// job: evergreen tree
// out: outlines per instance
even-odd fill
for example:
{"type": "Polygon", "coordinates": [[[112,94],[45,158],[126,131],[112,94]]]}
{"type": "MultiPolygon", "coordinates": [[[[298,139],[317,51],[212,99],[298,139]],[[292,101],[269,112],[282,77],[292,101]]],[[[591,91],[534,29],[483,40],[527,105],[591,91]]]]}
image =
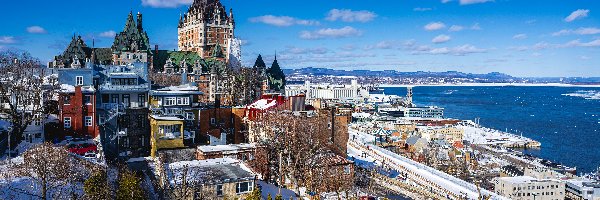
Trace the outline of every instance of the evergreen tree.
{"type": "Polygon", "coordinates": [[[140,184],[141,184],[141,179],[137,177],[134,173],[126,169],[125,169],[121,171],[119,178],[119,186],[117,192],[117,200],[141,200],[145,199],[144,191],[143,190],[140,184]]]}
{"type": "Polygon", "coordinates": [[[263,199],[261,197],[261,191],[257,188],[256,188],[244,199],[249,200],[259,200],[263,199]]]}
{"type": "Polygon", "coordinates": [[[279,195],[276,195],[275,200],[283,200],[283,198],[281,194],[277,194],[279,195]]]}
{"type": "Polygon", "coordinates": [[[99,200],[110,199],[110,192],[108,188],[109,188],[107,182],[107,174],[102,171],[95,171],[92,176],[84,181],[84,191],[87,199],[95,200],[99,200]]]}
{"type": "Polygon", "coordinates": [[[270,193],[269,193],[267,197],[267,200],[273,200],[270,193]]]}

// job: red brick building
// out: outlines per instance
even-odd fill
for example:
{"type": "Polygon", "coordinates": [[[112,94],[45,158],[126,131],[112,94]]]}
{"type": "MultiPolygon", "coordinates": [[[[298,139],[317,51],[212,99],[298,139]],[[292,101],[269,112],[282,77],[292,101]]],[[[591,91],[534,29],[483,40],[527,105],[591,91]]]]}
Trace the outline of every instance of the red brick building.
{"type": "Polygon", "coordinates": [[[79,86],[63,85],[61,90],[59,102],[60,117],[60,124],[64,129],[64,136],[73,136],[78,137],[89,136],[93,138],[99,136],[99,130],[95,119],[96,113],[96,100],[95,89],[90,86],[79,86]]]}

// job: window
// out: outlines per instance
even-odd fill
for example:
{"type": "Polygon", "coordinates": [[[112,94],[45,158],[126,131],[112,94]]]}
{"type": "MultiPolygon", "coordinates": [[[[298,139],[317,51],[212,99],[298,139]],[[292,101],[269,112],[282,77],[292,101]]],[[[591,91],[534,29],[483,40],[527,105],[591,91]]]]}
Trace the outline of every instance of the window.
{"type": "Polygon", "coordinates": [[[189,105],[189,97],[177,97],[177,105],[189,105]]]}
{"type": "Polygon", "coordinates": [[[251,182],[243,182],[241,183],[237,183],[236,192],[238,194],[245,193],[249,192],[253,190],[253,183],[251,182]]]}
{"type": "Polygon", "coordinates": [[[65,95],[63,99],[64,106],[65,105],[70,105],[71,96],[69,95],[65,95]]]}
{"type": "Polygon", "coordinates": [[[139,105],[137,106],[141,107],[145,107],[146,99],[146,95],[144,94],[138,94],[138,101],[139,105]]]}
{"type": "Polygon", "coordinates": [[[93,117],[91,116],[85,116],[85,126],[92,126],[93,124],[93,117]]]}
{"type": "Polygon", "coordinates": [[[211,118],[210,121],[210,122],[212,125],[216,124],[216,119],[215,118],[211,118]]]}
{"type": "Polygon", "coordinates": [[[122,102],[124,106],[129,107],[130,107],[130,95],[128,94],[123,94],[122,97],[122,102]]]}
{"type": "Polygon", "coordinates": [[[164,101],[164,106],[169,106],[176,105],[176,98],[174,97],[166,97],[164,101]]]}
{"type": "Polygon", "coordinates": [[[84,84],[83,77],[84,76],[76,76],[76,85],[80,85],[79,86],[84,84]]]}
{"type": "Polygon", "coordinates": [[[100,124],[104,124],[105,120],[104,117],[99,117],[99,122],[100,124]]]}
{"type": "Polygon", "coordinates": [[[186,115],[186,119],[190,120],[194,120],[194,113],[192,112],[187,112],[186,115]]]}
{"type": "Polygon", "coordinates": [[[222,196],[223,194],[223,186],[222,184],[218,184],[216,187],[216,192],[217,196],[222,196]]]}
{"type": "Polygon", "coordinates": [[[65,117],[63,121],[64,125],[64,128],[71,128],[71,118],[69,117],[65,117]]]}
{"type": "Polygon", "coordinates": [[[91,95],[85,95],[84,98],[84,104],[89,105],[93,104],[91,102],[91,95]]]}

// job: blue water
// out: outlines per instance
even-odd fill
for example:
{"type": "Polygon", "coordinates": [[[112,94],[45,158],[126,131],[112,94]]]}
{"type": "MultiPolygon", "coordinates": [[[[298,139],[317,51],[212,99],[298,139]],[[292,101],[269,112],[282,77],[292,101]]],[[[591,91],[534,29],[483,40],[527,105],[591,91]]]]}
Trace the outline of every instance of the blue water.
{"type": "MultiPolygon", "coordinates": [[[[413,87],[413,101],[420,106],[434,105],[445,108],[445,116],[458,119],[471,119],[480,118],[480,122],[483,126],[518,133],[541,142],[543,148],[536,150],[525,150],[526,153],[567,165],[577,167],[579,172],[591,172],[600,166],[600,99],[588,99],[578,96],[567,96],[561,94],[600,94],[600,88],[562,87],[441,87],[413,87]]],[[[385,93],[404,96],[407,88],[385,88],[385,93]]]]}

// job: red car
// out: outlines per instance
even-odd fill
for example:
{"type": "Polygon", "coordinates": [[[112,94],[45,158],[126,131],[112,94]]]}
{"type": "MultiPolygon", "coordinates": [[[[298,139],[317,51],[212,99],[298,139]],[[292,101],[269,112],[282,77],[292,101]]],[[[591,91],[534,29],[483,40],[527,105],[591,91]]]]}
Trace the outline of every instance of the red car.
{"type": "Polygon", "coordinates": [[[68,147],[69,152],[72,153],[80,155],[83,155],[88,152],[92,152],[96,153],[97,151],[97,146],[94,144],[87,143],[84,143],[80,144],[70,144],[68,147]]]}

